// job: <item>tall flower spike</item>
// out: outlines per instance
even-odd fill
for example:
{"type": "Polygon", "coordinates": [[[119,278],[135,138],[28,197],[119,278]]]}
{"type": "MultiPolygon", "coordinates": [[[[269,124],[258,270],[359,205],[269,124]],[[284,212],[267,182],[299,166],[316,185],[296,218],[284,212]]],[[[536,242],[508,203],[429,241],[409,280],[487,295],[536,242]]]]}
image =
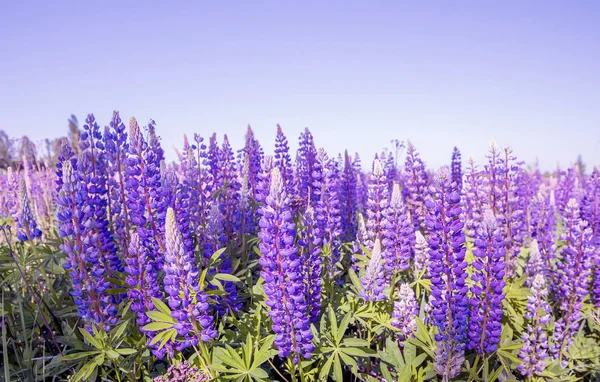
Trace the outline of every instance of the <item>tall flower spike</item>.
{"type": "Polygon", "coordinates": [[[548,340],[547,331],[545,327],[551,320],[551,308],[547,301],[548,293],[545,284],[544,276],[541,274],[529,275],[532,295],[528,297],[527,309],[524,316],[528,323],[523,333],[522,338],[524,344],[519,354],[522,363],[518,365],[518,369],[523,376],[530,378],[533,376],[541,376],[546,367],[548,354],[548,340]]]}
{"type": "Polygon", "coordinates": [[[373,163],[373,169],[370,181],[368,187],[368,198],[366,212],[366,226],[368,234],[368,239],[367,246],[371,247],[376,239],[383,240],[383,215],[389,204],[389,192],[382,166],[378,158],[376,157],[373,163]]]}
{"type": "Polygon", "coordinates": [[[452,155],[451,166],[451,172],[452,182],[456,184],[456,188],[459,193],[462,189],[462,169],[461,154],[458,148],[454,147],[452,155]]]}
{"type": "Polygon", "coordinates": [[[403,196],[412,220],[413,226],[415,231],[421,228],[425,228],[425,221],[426,209],[424,203],[427,190],[427,175],[425,171],[425,166],[412,142],[408,141],[405,165],[404,170],[405,173],[403,177],[404,181],[403,190],[403,196]]]}
{"type": "Polygon", "coordinates": [[[484,213],[484,219],[475,240],[473,252],[475,259],[473,263],[475,270],[471,277],[474,283],[471,288],[473,297],[470,302],[471,308],[468,333],[469,337],[468,348],[476,350],[478,354],[490,353],[496,350],[499,344],[502,327],[502,319],[503,315],[502,302],[504,298],[503,289],[505,285],[504,278],[505,272],[503,239],[493,212],[489,210],[484,213]]]}
{"type": "Polygon", "coordinates": [[[202,291],[198,283],[199,275],[195,262],[194,255],[185,249],[173,208],[168,208],[166,217],[165,238],[165,246],[166,250],[164,267],[165,273],[164,286],[165,292],[169,295],[168,302],[172,310],[171,316],[178,321],[174,326],[178,334],[182,339],[175,344],[175,348],[179,351],[192,345],[197,345],[199,338],[205,343],[216,337],[217,333],[213,328],[212,317],[208,313],[209,306],[207,295],[202,291]]]}
{"type": "Polygon", "coordinates": [[[341,243],[340,238],[342,232],[339,199],[339,171],[334,160],[329,160],[324,149],[320,148],[317,157],[317,163],[321,173],[313,176],[314,181],[318,183],[320,187],[314,187],[314,191],[318,193],[318,201],[314,210],[318,229],[315,233],[321,238],[321,245],[328,246],[330,255],[327,260],[327,270],[330,277],[333,277],[337,264],[340,260],[340,247],[341,243]]]}
{"type": "Polygon", "coordinates": [[[355,238],[356,232],[356,216],[358,211],[357,204],[356,174],[347,151],[345,151],[344,160],[344,167],[341,175],[340,190],[340,209],[343,241],[351,241],[355,238]]]}
{"type": "Polygon", "coordinates": [[[366,301],[381,301],[385,299],[384,289],[385,285],[385,280],[384,267],[381,246],[379,239],[375,239],[375,241],[371,251],[371,257],[368,265],[365,271],[365,276],[361,279],[363,288],[360,294],[366,301]]]}
{"type": "Polygon", "coordinates": [[[41,230],[38,229],[37,224],[32,213],[30,204],[24,180],[22,178],[20,188],[20,210],[17,217],[17,238],[21,241],[26,241],[40,238],[42,234],[41,230]]]}
{"type": "Polygon", "coordinates": [[[414,292],[408,283],[402,283],[400,286],[397,299],[394,303],[394,308],[392,314],[392,325],[400,330],[400,334],[397,339],[403,343],[408,338],[412,337],[413,333],[416,329],[416,318],[418,315],[418,306],[414,292]]]}
{"type": "Polygon", "coordinates": [[[465,209],[465,229],[467,236],[472,238],[475,237],[478,227],[482,220],[483,212],[483,208],[485,201],[485,197],[483,187],[483,176],[477,165],[472,157],[468,157],[468,163],[467,172],[465,176],[463,205],[465,209]]]}
{"type": "Polygon", "coordinates": [[[303,267],[294,244],[295,234],[295,226],[290,207],[290,201],[279,168],[275,167],[271,170],[270,183],[270,191],[261,210],[260,229],[259,237],[261,241],[259,248],[262,255],[259,261],[261,268],[261,277],[265,280],[264,289],[267,297],[266,304],[269,308],[269,315],[272,320],[272,329],[276,335],[274,343],[283,358],[291,356],[294,362],[299,362],[299,356],[309,358],[314,348],[312,342],[313,336],[310,329],[310,319],[307,314],[306,291],[303,274],[303,267]]]}
{"type": "Polygon", "coordinates": [[[563,233],[561,239],[566,243],[561,251],[562,259],[557,265],[558,270],[557,281],[560,286],[556,292],[560,303],[559,310],[563,313],[561,318],[556,321],[551,350],[553,357],[561,361],[564,366],[568,363],[565,357],[565,353],[573,342],[573,338],[579,329],[582,313],[583,302],[589,291],[589,280],[591,272],[591,265],[594,248],[591,241],[592,230],[587,227],[587,222],[581,220],[579,214],[579,205],[575,199],[571,199],[567,204],[564,211],[563,233]]]}
{"type": "Polygon", "coordinates": [[[414,279],[424,278],[428,278],[428,270],[430,266],[429,247],[427,241],[423,235],[420,231],[415,231],[414,258],[414,279]]]}
{"type": "MultiPolygon", "coordinates": [[[[274,154],[272,158],[272,166],[279,168],[286,190],[287,195],[290,196],[294,194],[294,177],[289,149],[288,141],[282,130],[281,126],[278,123],[275,141],[275,147],[274,154]]],[[[269,193],[267,189],[265,193],[269,193]]]]}
{"type": "Polygon", "coordinates": [[[308,206],[303,215],[303,232],[300,233],[300,243],[302,251],[301,257],[301,261],[303,265],[303,274],[306,281],[304,284],[305,290],[307,310],[311,322],[318,322],[320,318],[321,298],[321,279],[322,269],[321,248],[322,242],[321,235],[315,233],[319,230],[315,216],[315,212],[312,206],[308,206]]]}
{"type": "Polygon", "coordinates": [[[383,241],[385,261],[386,279],[389,282],[393,280],[395,275],[399,272],[405,271],[410,267],[411,251],[412,226],[409,221],[406,212],[402,199],[401,192],[399,184],[395,183],[393,189],[389,207],[384,211],[383,230],[383,241]]]}
{"type": "Polygon", "coordinates": [[[464,224],[461,220],[460,195],[453,189],[449,169],[443,166],[438,172],[435,183],[435,187],[431,187],[430,194],[425,203],[428,210],[426,224],[429,235],[430,256],[431,294],[430,302],[432,307],[432,322],[438,329],[435,339],[438,344],[434,368],[437,373],[447,378],[454,378],[460,371],[460,367],[464,360],[464,354],[467,337],[468,302],[466,281],[467,277],[465,255],[465,237],[463,231],[464,224]]]}
{"type": "Polygon", "coordinates": [[[297,183],[299,195],[304,201],[307,204],[316,205],[318,198],[318,194],[314,190],[320,186],[314,186],[319,182],[315,182],[314,176],[320,172],[319,165],[317,161],[317,152],[312,135],[308,128],[306,127],[299,140],[299,146],[297,158],[297,175],[298,179],[297,183]]]}

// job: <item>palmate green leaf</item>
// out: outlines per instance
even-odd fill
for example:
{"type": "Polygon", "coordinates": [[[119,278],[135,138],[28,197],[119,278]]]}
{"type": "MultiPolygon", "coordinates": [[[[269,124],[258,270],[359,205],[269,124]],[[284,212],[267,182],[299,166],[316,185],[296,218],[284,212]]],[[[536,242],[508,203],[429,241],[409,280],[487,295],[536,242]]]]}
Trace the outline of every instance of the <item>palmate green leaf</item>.
{"type": "Polygon", "coordinates": [[[358,338],[354,338],[350,337],[344,339],[342,344],[347,347],[366,347],[370,346],[370,342],[366,340],[358,338]]]}
{"type": "Polygon", "coordinates": [[[114,360],[120,358],[120,354],[116,351],[112,349],[111,349],[107,351],[106,354],[107,357],[114,360]]]}
{"type": "Polygon", "coordinates": [[[171,313],[170,309],[164,302],[157,298],[153,297],[152,296],[152,301],[155,308],[160,312],[170,317],[171,313]]]}
{"type": "Polygon", "coordinates": [[[328,315],[330,327],[331,337],[331,339],[336,347],[339,343],[336,339],[338,336],[338,330],[337,319],[334,311],[331,305],[328,305],[328,315]]]}
{"type": "Polygon", "coordinates": [[[94,347],[99,350],[102,350],[104,347],[104,345],[83,328],[80,328],[80,331],[84,338],[94,347]]]}
{"type": "Polygon", "coordinates": [[[153,322],[151,323],[146,325],[141,329],[148,331],[159,331],[173,327],[174,323],[160,322],[153,322]]]}
{"type": "Polygon", "coordinates": [[[265,362],[272,357],[278,353],[274,348],[273,350],[272,345],[276,337],[275,335],[269,335],[265,340],[265,341],[254,357],[251,368],[254,369],[259,367],[265,362]]]}
{"type": "Polygon", "coordinates": [[[162,312],[154,311],[150,311],[145,314],[152,320],[156,322],[162,322],[166,323],[175,324],[176,322],[177,321],[170,316],[162,312]]]}
{"type": "Polygon", "coordinates": [[[333,362],[334,357],[333,356],[329,356],[326,361],[321,370],[319,374],[319,380],[325,381],[329,375],[333,362]]]}
{"type": "Polygon", "coordinates": [[[77,360],[88,357],[93,355],[97,355],[99,351],[89,351],[85,352],[82,352],[70,354],[61,357],[61,360],[66,361],[70,361],[77,360]]]}
{"type": "Polygon", "coordinates": [[[344,353],[348,355],[360,357],[377,357],[377,352],[373,350],[368,348],[356,347],[341,347],[343,348],[339,348],[339,351],[344,353]]]}
{"type": "Polygon", "coordinates": [[[76,382],[85,380],[90,377],[95,370],[96,370],[97,366],[96,362],[92,361],[90,361],[82,366],[80,370],[75,374],[71,381],[72,382],[76,382]]]}
{"type": "Polygon", "coordinates": [[[235,276],[230,274],[220,273],[213,275],[214,279],[216,279],[224,281],[239,282],[241,283],[241,280],[235,276]]]}
{"type": "Polygon", "coordinates": [[[116,353],[117,352],[122,355],[129,355],[134,354],[138,352],[136,349],[127,348],[124,348],[120,349],[116,349],[116,353]]]}
{"type": "Polygon", "coordinates": [[[110,332],[110,336],[112,340],[113,341],[120,340],[128,326],[129,322],[129,320],[125,320],[125,321],[115,328],[110,332]]]}
{"type": "Polygon", "coordinates": [[[337,330],[337,336],[336,334],[335,339],[336,345],[340,343],[348,327],[351,317],[350,313],[347,313],[343,318],[337,330]]]}
{"type": "Polygon", "coordinates": [[[214,252],[212,256],[210,257],[209,262],[209,266],[216,262],[220,257],[226,250],[227,248],[225,247],[223,248],[221,248],[214,252]]]}
{"type": "Polygon", "coordinates": [[[336,353],[333,357],[334,359],[334,363],[333,361],[334,367],[334,377],[337,382],[343,382],[343,375],[341,362],[339,357],[336,353]]]}

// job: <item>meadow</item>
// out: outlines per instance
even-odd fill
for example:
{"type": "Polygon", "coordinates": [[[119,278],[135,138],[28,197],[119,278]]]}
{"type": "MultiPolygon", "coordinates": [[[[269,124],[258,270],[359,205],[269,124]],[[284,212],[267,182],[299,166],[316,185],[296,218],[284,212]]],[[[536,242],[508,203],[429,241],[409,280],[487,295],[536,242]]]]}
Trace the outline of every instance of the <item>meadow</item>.
{"type": "Polygon", "coordinates": [[[600,169],[587,172],[582,164],[546,174],[519,161],[510,148],[489,144],[485,164],[462,158],[458,147],[448,154],[448,167],[428,169],[413,143],[396,144],[396,152],[385,151],[364,159],[352,153],[327,153],[307,128],[300,136],[298,152],[291,154],[285,132],[277,125],[275,147],[262,147],[248,126],[244,147],[233,149],[226,136],[183,136],[177,162],[166,163],[158,126],[152,121],[142,128],[133,117],[126,126],[116,111],[104,129],[90,113],[78,133],[61,141],[53,164],[28,155],[0,172],[0,262],[2,347],[0,377],[7,381],[339,381],[592,381],[600,379],[600,169]]]}

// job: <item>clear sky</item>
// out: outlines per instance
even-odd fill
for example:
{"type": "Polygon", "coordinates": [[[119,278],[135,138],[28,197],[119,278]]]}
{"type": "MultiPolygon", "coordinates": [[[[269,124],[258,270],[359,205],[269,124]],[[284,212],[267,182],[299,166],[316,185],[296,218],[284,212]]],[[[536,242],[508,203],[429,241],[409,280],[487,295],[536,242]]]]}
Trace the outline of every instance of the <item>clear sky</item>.
{"type": "Polygon", "coordinates": [[[392,139],[412,139],[430,168],[449,163],[453,145],[480,161],[484,158],[490,138],[512,147],[519,158],[531,163],[538,156],[543,169],[573,163],[579,153],[588,165],[600,165],[600,1],[445,1],[347,1],[331,2],[309,1],[202,2],[138,1],[58,2],[4,1],[0,10],[0,128],[12,136],[27,135],[34,140],[66,134],[68,117],[74,113],[81,121],[92,111],[102,125],[108,124],[113,109],[119,110],[124,120],[135,115],[142,124],[154,118],[169,157],[174,158],[171,145],[181,146],[183,133],[228,134],[235,148],[240,148],[249,122],[268,153],[272,151],[277,122],[281,124],[294,150],[301,130],[309,126],[317,144],[332,154],[347,149],[360,152],[365,163],[392,139]]]}

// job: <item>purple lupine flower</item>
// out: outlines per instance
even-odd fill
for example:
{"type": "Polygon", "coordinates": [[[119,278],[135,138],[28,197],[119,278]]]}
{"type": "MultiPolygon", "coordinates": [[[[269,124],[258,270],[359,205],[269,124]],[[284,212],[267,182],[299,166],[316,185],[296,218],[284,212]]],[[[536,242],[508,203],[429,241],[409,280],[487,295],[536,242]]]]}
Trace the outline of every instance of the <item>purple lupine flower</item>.
{"type": "Polygon", "coordinates": [[[463,204],[465,209],[465,229],[467,236],[473,238],[476,234],[483,215],[483,207],[485,202],[484,198],[483,181],[482,174],[477,165],[472,157],[468,157],[467,173],[465,177],[464,190],[464,200],[463,204]]]}
{"type": "Polygon", "coordinates": [[[168,369],[165,375],[154,378],[152,382],[206,382],[211,380],[211,376],[206,374],[201,371],[195,366],[188,361],[184,361],[176,364],[171,365],[168,369]]]}
{"type": "Polygon", "coordinates": [[[490,353],[496,350],[500,341],[503,312],[502,308],[503,294],[505,270],[504,258],[505,250],[502,236],[495,215],[489,210],[484,213],[484,218],[474,243],[473,255],[475,259],[472,265],[475,269],[471,277],[474,283],[470,288],[473,296],[470,302],[469,337],[468,348],[476,350],[478,354],[490,353]]]}
{"type": "Polygon", "coordinates": [[[467,337],[468,299],[467,294],[468,288],[465,283],[467,277],[465,255],[465,237],[463,231],[464,224],[461,220],[460,195],[454,189],[448,167],[442,167],[439,171],[435,180],[435,187],[430,187],[430,194],[425,203],[428,210],[426,224],[429,235],[430,256],[431,294],[430,302],[432,306],[432,322],[438,329],[439,333],[435,337],[438,344],[434,369],[441,375],[447,378],[454,378],[460,371],[460,365],[456,363],[462,364],[467,337]]]}
{"type": "Polygon", "coordinates": [[[415,279],[419,279],[424,277],[427,278],[429,277],[428,270],[430,266],[429,250],[429,246],[426,239],[420,231],[415,231],[414,258],[414,270],[413,274],[415,279]]]}
{"type": "Polygon", "coordinates": [[[206,163],[214,185],[215,190],[220,188],[222,185],[219,184],[219,164],[222,158],[217,140],[216,133],[215,133],[209,138],[209,142],[208,149],[206,159],[206,163]]]}
{"type": "Polygon", "coordinates": [[[217,333],[213,326],[213,317],[208,314],[209,306],[207,295],[202,291],[198,281],[199,277],[194,255],[185,249],[182,238],[173,209],[169,208],[166,215],[165,238],[165,244],[166,248],[164,270],[165,270],[164,289],[168,296],[168,304],[172,310],[171,316],[178,321],[174,326],[178,334],[182,339],[175,344],[175,349],[180,351],[187,347],[197,345],[199,339],[206,343],[216,337],[217,333]]]}
{"type": "Polygon", "coordinates": [[[381,160],[383,161],[385,158],[384,167],[384,171],[387,181],[389,193],[398,179],[398,173],[394,156],[390,151],[385,157],[382,153],[381,160]]]}
{"type": "Polygon", "coordinates": [[[302,216],[303,229],[300,234],[301,260],[303,268],[303,276],[307,282],[304,284],[307,309],[307,313],[312,323],[318,322],[320,318],[321,298],[321,285],[322,263],[321,255],[322,235],[315,233],[319,230],[317,220],[315,216],[315,212],[312,206],[308,206],[302,216]]]}
{"type": "Polygon", "coordinates": [[[235,210],[239,203],[239,191],[241,186],[239,182],[234,160],[234,154],[229,142],[227,135],[224,135],[222,146],[219,152],[220,155],[218,163],[219,168],[217,172],[218,176],[215,182],[215,191],[214,196],[224,217],[224,228],[226,237],[230,240],[234,240],[234,235],[238,230],[239,227],[235,227],[235,210]]]}
{"type": "Polygon", "coordinates": [[[327,270],[330,276],[333,277],[337,264],[340,260],[340,237],[342,233],[339,199],[339,171],[334,160],[329,160],[324,149],[320,148],[317,157],[318,169],[322,172],[319,174],[314,174],[313,179],[320,184],[320,187],[314,187],[315,193],[318,193],[318,200],[314,211],[318,230],[314,233],[320,236],[321,245],[327,246],[329,255],[328,259],[327,270]]]}
{"type": "Polygon", "coordinates": [[[367,204],[367,183],[365,180],[362,170],[361,160],[359,154],[355,152],[355,154],[352,164],[356,177],[356,186],[357,212],[364,212],[367,204]]]}
{"type": "Polygon", "coordinates": [[[456,184],[457,191],[461,193],[462,187],[462,169],[461,154],[458,148],[454,147],[452,154],[451,163],[451,172],[452,182],[456,184]]]}
{"type": "MultiPolygon", "coordinates": [[[[256,199],[256,187],[258,180],[258,175],[261,170],[261,166],[263,155],[262,149],[259,143],[255,138],[253,131],[250,125],[248,125],[247,130],[245,148],[241,151],[248,157],[248,170],[247,174],[248,192],[249,198],[256,199]]],[[[245,155],[243,160],[246,160],[245,155]]]]}
{"type": "Polygon", "coordinates": [[[583,302],[589,291],[589,280],[591,272],[591,265],[594,248],[591,239],[592,232],[585,221],[581,220],[579,214],[579,203],[574,199],[570,199],[566,206],[563,215],[564,222],[561,238],[565,243],[561,251],[562,258],[557,265],[558,270],[556,278],[559,286],[556,292],[560,303],[559,308],[562,313],[562,317],[556,321],[551,350],[553,358],[561,361],[565,365],[564,353],[573,342],[573,338],[579,329],[581,319],[583,302]]]}
{"type": "Polygon", "coordinates": [[[356,226],[357,204],[356,173],[350,161],[349,153],[345,150],[344,161],[344,168],[341,177],[339,193],[340,197],[340,210],[342,230],[342,236],[344,241],[352,241],[356,235],[356,226]]]}
{"type": "MultiPolygon", "coordinates": [[[[277,128],[277,132],[275,140],[275,145],[274,154],[272,158],[272,167],[276,167],[279,168],[286,190],[287,195],[291,197],[294,192],[294,177],[291,159],[289,149],[288,141],[282,130],[281,126],[278,123],[277,128]]],[[[269,193],[268,188],[264,190],[265,195],[269,193]]],[[[270,174],[270,168],[266,174],[270,174]]]]}
{"type": "Polygon", "coordinates": [[[593,257],[592,272],[593,276],[591,281],[593,282],[591,292],[592,300],[597,308],[600,308],[600,170],[595,167],[586,184],[581,204],[581,216],[588,224],[592,231],[592,236],[594,251],[593,257]]]}
{"type": "Polygon", "coordinates": [[[411,217],[413,225],[415,231],[421,228],[425,228],[425,219],[426,211],[424,203],[425,197],[427,193],[427,175],[425,171],[425,166],[412,142],[408,141],[405,165],[404,169],[404,173],[403,197],[407,206],[408,211],[411,217]]]}
{"type": "Polygon", "coordinates": [[[371,257],[364,276],[361,280],[363,288],[359,295],[367,301],[383,301],[386,297],[384,293],[385,285],[384,261],[380,242],[378,238],[376,238],[371,251],[371,257]]]}
{"type": "Polygon", "coordinates": [[[406,210],[402,198],[399,184],[395,183],[388,208],[384,212],[384,218],[382,223],[383,229],[383,242],[385,263],[386,279],[388,283],[393,280],[397,272],[405,271],[410,267],[411,253],[411,239],[413,235],[412,226],[406,214],[406,210]]]}
{"type": "MultiPolygon", "coordinates": [[[[217,205],[213,205],[209,214],[208,225],[206,231],[206,235],[203,241],[203,248],[204,258],[209,259],[219,249],[227,246],[228,240],[226,233],[226,229],[225,218],[217,205]]],[[[226,296],[217,296],[217,303],[216,310],[221,316],[228,311],[235,312],[241,308],[241,304],[238,298],[237,288],[233,282],[229,281],[223,281],[223,288],[227,294],[226,296]]],[[[232,271],[231,261],[225,252],[221,254],[221,261],[215,269],[210,269],[208,273],[221,273],[230,274],[232,271]]]]}
{"type": "Polygon", "coordinates": [[[563,216],[567,205],[570,199],[575,199],[579,204],[581,193],[579,181],[575,168],[569,168],[566,173],[562,171],[560,174],[561,176],[558,183],[555,196],[556,198],[556,206],[562,217],[563,216]]]}
{"type": "Polygon", "coordinates": [[[416,329],[416,321],[415,319],[418,315],[418,304],[415,298],[415,294],[414,292],[408,283],[402,283],[400,286],[397,299],[394,303],[394,308],[392,312],[392,318],[391,325],[401,330],[401,334],[397,336],[399,341],[403,342],[408,338],[412,337],[413,333],[416,329]]]}
{"type": "Polygon", "coordinates": [[[94,230],[95,216],[93,207],[88,204],[87,184],[84,180],[80,166],[90,166],[83,155],[77,161],[73,161],[69,158],[65,157],[61,167],[62,179],[61,191],[57,201],[57,218],[59,235],[65,239],[60,249],[67,254],[67,258],[63,266],[70,275],[72,286],[71,294],[77,307],[79,316],[84,320],[87,330],[91,331],[91,324],[100,324],[106,331],[117,322],[117,310],[110,297],[106,292],[110,285],[105,278],[106,271],[103,264],[99,260],[99,250],[98,235],[94,230]]]}
{"type": "Polygon", "coordinates": [[[544,327],[551,321],[551,308],[547,301],[548,293],[545,284],[544,276],[541,274],[529,275],[531,287],[532,295],[528,297],[527,309],[524,316],[528,323],[523,333],[522,338],[524,344],[520,351],[519,356],[522,362],[517,367],[521,374],[525,377],[541,376],[547,364],[546,358],[548,357],[548,338],[547,333],[544,327]]]}
{"type": "Polygon", "coordinates": [[[533,282],[533,276],[537,274],[545,274],[547,273],[545,269],[546,264],[542,255],[540,251],[538,243],[535,238],[530,245],[530,249],[529,258],[525,267],[525,272],[529,277],[533,282]]]}
{"type": "Polygon", "coordinates": [[[121,120],[118,111],[114,111],[110,126],[105,129],[104,138],[105,151],[107,160],[107,164],[108,178],[107,182],[109,201],[109,219],[112,231],[121,248],[128,248],[129,244],[129,234],[131,226],[127,204],[125,181],[126,181],[125,170],[128,148],[126,127],[121,120]]]}
{"type": "MultiPolygon", "coordinates": [[[[357,219],[357,230],[355,239],[352,244],[352,253],[356,254],[365,255],[363,248],[367,246],[368,238],[368,233],[366,227],[365,221],[362,214],[358,212],[357,219]]],[[[358,271],[358,267],[356,259],[353,255],[351,258],[351,267],[354,271],[358,271]]]]}
{"type": "Polygon", "coordinates": [[[7,218],[17,216],[19,209],[19,188],[20,184],[18,174],[15,173],[11,167],[7,168],[6,181],[2,188],[3,196],[2,208],[3,210],[3,217],[7,218]]]}
{"type": "Polygon", "coordinates": [[[41,237],[42,233],[39,229],[32,213],[29,199],[27,193],[25,181],[21,179],[20,194],[20,210],[17,217],[17,238],[21,241],[27,241],[36,239],[41,237]]]}
{"type": "Polygon", "coordinates": [[[262,256],[259,261],[261,268],[261,277],[265,280],[264,288],[267,298],[266,303],[269,308],[269,314],[272,320],[272,329],[276,335],[274,343],[278,350],[280,357],[292,356],[294,362],[299,362],[299,355],[307,359],[315,348],[312,342],[313,336],[310,329],[310,319],[306,312],[307,308],[303,274],[303,266],[294,244],[295,232],[295,226],[290,207],[290,202],[279,167],[274,167],[271,172],[269,193],[261,210],[260,229],[259,237],[261,241],[259,246],[262,256]]]}
{"type": "Polygon", "coordinates": [[[164,229],[163,210],[166,206],[162,202],[162,188],[160,182],[160,153],[156,153],[156,148],[148,144],[144,139],[136,119],[132,117],[130,121],[130,138],[129,155],[126,168],[127,180],[126,184],[129,210],[132,222],[139,227],[143,225],[145,229],[138,232],[143,239],[151,238],[158,250],[151,252],[156,259],[156,266],[159,271],[163,260],[161,255],[164,251],[164,242],[163,237],[164,229]]]}
{"type": "Polygon", "coordinates": [[[271,172],[273,168],[273,156],[265,155],[262,166],[261,171],[259,174],[257,186],[258,191],[256,196],[258,202],[264,204],[269,193],[270,187],[270,178],[271,172]]]}
{"type": "MultiPolygon", "coordinates": [[[[131,301],[131,310],[137,313],[137,317],[136,322],[140,328],[149,323],[150,319],[147,317],[146,312],[155,310],[152,298],[162,299],[158,281],[156,278],[152,265],[148,263],[148,249],[144,245],[144,240],[141,240],[137,232],[133,232],[130,237],[130,242],[125,260],[125,266],[127,275],[126,282],[129,288],[127,294],[131,301]]],[[[172,353],[172,344],[168,343],[165,347],[159,350],[159,344],[149,345],[154,355],[161,359],[165,356],[167,349],[172,353]]],[[[148,344],[154,338],[155,332],[140,330],[148,336],[148,344]]]]}
{"type": "Polygon", "coordinates": [[[556,211],[554,205],[551,201],[551,197],[541,189],[536,196],[532,200],[530,208],[530,230],[532,239],[537,242],[544,264],[543,271],[545,276],[549,282],[553,282],[553,276],[551,273],[556,256],[556,251],[555,240],[557,220],[556,215],[556,211]]]}
{"type": "Polygon", "coordinates": [[[365,212],[366,216],[366,226],[368,234],[368,240],[365,244],[369,247],[371,247],[376,239],[383,240],[383,224],[384,214],[389,204],[389,191],[386,183],[386,179],[379,159],[376,157],[373,163],[373,168],[371,178],[368,187],[368,196],[367,207],[365,212]]]}
{"type": "Polygon", "coordinates": [[[317,152],[312,135],[308,128],[305,128],[299,139],[299,145],[297,157],[297,180],[298,193],[300,197],[307,205],[309,204],[315,206],[318,201],[319,196],[315,190],[318,186],[319,181],[315,181],[314,176],[320,172],[319,165],[317,161],[317,152]]]}
{"type": "Polygon", "coordinates": [[[92,229],[96,236],[98,247],[99,260],[103,265],[108,277],[112,276],[112,272],[121,272],[123,269],[121,261],[117,254],[117,249],[110,231],[107,209],[108,205],[107,184],[108,175],[107,170],[107,161],[100,129],[92,113],[87,116],[80,142],[81,154],[78,163],[78,170],[87,186],[87,205],[93,213],[93,222],[92,229]]]}

